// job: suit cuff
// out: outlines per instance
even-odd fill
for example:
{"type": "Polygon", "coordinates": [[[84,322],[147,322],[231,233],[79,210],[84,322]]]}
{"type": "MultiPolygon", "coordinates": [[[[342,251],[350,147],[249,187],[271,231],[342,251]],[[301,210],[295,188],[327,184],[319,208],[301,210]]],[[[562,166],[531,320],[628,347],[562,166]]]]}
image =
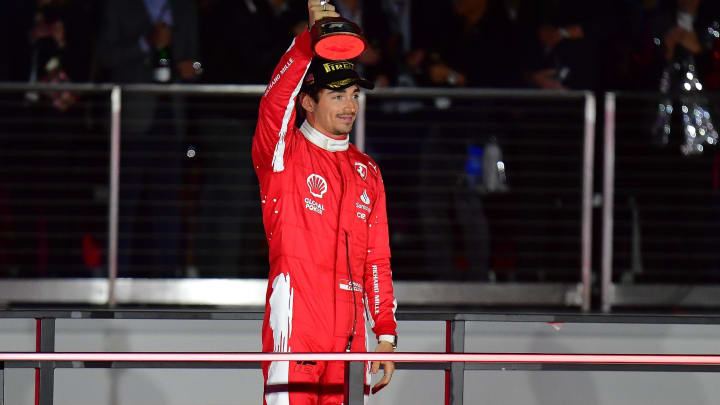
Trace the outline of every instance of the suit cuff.
{"type": "Polygon", "coordinates": [[[389,343],[393,343],[394,345],[395,339],[395,335],[379,335],[378,337],[378,341],[385,341],[389,343]]]}

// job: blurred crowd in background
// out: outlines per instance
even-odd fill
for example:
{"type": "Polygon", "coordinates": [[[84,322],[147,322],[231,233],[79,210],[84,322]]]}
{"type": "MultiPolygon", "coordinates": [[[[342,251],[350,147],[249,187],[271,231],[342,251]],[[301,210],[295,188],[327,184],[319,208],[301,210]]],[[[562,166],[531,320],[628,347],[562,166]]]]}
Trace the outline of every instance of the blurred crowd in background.
{"type": "MultiPolygon", "coordinates": [[[[380,0],[333,0],[341,15],[362,25],[371,47],[358,59],[365,74],[380,86],[429,86],[568,89],[613,89],[658,90],[660,76],[665,63],[688,53],[696,56],[698,68],[709,89],[720,89],[720,56],[714,31],[707,29],[718,21],[720,3],[707,0],[466,0],[444,1],[380,0]]],[[[189,0],[175,3],[175,24],[158,15],[138,19],[130,31],[122,21],[141,1],[121,2],[94,0],[5,0],[0,7],[0,27],[6,48],[0,56],[0,81],[29,81],[52,77],[75,82],[105,82],[131,79],[120,74],[129,64],[147,57],[153,45],[173,41],[172,47],[184,46],[184,51],[174,57],[175,81],[211,83],[266,83],[272,68],[294,35],[308,26],[305,0],[189,0]],[[194,70],[188,61],[201,63],[194,70]],[[56,56],[58,63],[46,63],[56,56]],[[123,26],[124,32],[113,31],[123,26]]]]}
{"type": "MultiPolygon", "coordinates": [[[[720,156],[716,150],[703,156],[701,147],[718,143],[709,113],[718,110],[703,97],[720,88],[720,2],[712,0],[332,0],[341,15],[361,25],[371,46],[356,60],[363,75],[381,87],[516,88],[647,91],[664,94],[658,113],[656,100],[641,104],[648,109],[624,139],[637,142],[633,153],[646,154],[646,144],[671,145],[651,172],[659,178],[657,188],[679,194],[645,215],[642,227],[651,235],[635,245],[651,250],[641,260],[640,247],[619,254],[637,270],[644,261],[661,267],[670,262],[663,252],[676,252],[676,268],[688,267],[687,253],[698,247],[697,240],[714,243],[714,228],[704,222],[720,197],[720,156]],[[702,155],[677,172],[681,155],[702,155]],[[695,113],[707,116],[696,124],[686,125],[695,113]],[[691,211],[683,203],[690,194],[695,198],[691,211]],[[651,239],[665,234],[676,237],[674,241],[651,239]],[[678,229],[697,220],[700,228],[678,229]]],[[[577,278],[583,108],[577,100],[533,103],[469,99],[448,108],[447,100],[403,100],[368,105],[368,151],[382,165],[388,189],[395,271],[399,278],[429,279],[530,280],[577,278]],[[511,185],[506,184],[505,162],[511,185]]],[[[257,112],[257,99],[123,92],[119,262],[121,276],[149,277],[265,277],[267,257],[249,149],[257,112]]],[[[273,68],[296,34],[307,28],[306,0],[5,0],[0,3],[0,34],[6,47],[0,54],[0,82],[43,83],[162,83],[267,84],[273,68]]],[[[66,91],[0,92],[0,277],[103,276],[106,272],[108,132],[108,95],[66,91]]],[[[635,189],[648,184],[638,171],[649,168],[648,161],[618,157],[618,167],[634,175],[626,188],[633,225],[622,232],[639,241],[638,207],[658,202],[656,190],[636,199],[635,189]]],[[[715,269],[720,258],[707,254],[695,267],[715,269]]]]}

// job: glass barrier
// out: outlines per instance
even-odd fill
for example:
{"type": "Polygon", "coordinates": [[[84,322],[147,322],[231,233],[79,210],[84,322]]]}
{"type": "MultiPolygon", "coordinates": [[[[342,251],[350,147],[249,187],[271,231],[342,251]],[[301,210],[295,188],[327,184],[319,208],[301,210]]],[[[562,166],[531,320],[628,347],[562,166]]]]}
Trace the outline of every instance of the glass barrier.
{"type": "Polygon", "coordinates": [[[123,277],[167,277],[258,278],[267,277],[267,247],[262,226],[258,187],[250,156],[251,144],[257,116],[258,94],[152,94],[133,92],[124,94],[121,153],[118,255],[118,276],[123,277]],[[154,106],[137,108],[142,100],[154,106]],[[151,107],[156,111],[154,117],[147,114],[151,107]]]}
{"type": "Polygon", "coordinates": [[[720,119],[720,97],[704,95],[699,103],[689,99],[666,99],[651,95],[638,95],[619,93],[616,97],[615,140],[615,181],[612,282],[619,284],[716,284],[720,282],[720,252],[716,247],[720,240],[717,230],[720,226],[720,153],[715,145],[718,141],[710,136],[704,143],[696,141],[715,130],[711,121],[720,119]]]}
{"type": "Polygon", "coordinates": [[[388,196],[394,276],[406,279],[434,279],[512,282],[579,281],[581,257],[581,207],[582,197],[585,100],[581,97],[556,98],[530,97],[526,94],[479,94],[470,98],[399,96],[391,99],[368,93],[366,142],[368,153],[376,159],[382,170],[388,196]]]}
{"type": "Polygon", "coordinates": [[[107,223],[109,160],[109,92],[103,89],[66,91],[37,89],[1,91],[0,97],[0,277],[106,277],[104,252],[107,244],[107,223]]]}
{"type": "MultiPolygon", "coordinates": [[[[499,282],[578,282],[580,277],[585,93],[489,92],[450,93],[376,91],[368,94],[363,132],[353,136],[381,166],[387,192],[395,280],[465,280],[499,282]]],[[[233,91],[233,87],[129,86],[122,88],[118,236],[118,277],[157,278],[264,278],[267,274],[267,245],[263,233],[257,183],[249,154],[261,91],[233,91]]],[[[0,93],[0,160],[0,276],[15,278],[54,277],[107,277],[108,214],[110,151],[110,94],[107,86],[90,91],[4,90],[0,93]]]]}

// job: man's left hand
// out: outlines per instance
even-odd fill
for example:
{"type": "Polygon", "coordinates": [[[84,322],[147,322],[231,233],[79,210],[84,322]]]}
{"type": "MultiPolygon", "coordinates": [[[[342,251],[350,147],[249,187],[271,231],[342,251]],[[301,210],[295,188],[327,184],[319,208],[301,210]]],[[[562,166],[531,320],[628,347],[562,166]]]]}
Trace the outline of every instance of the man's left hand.
{"type": "MultiPolygon", "coordinates": [[[[376,361],[372,363],[371,374],[376,374],[379,370],[381,362],[383,367],[384,373],[383,378],[376,384],[372,388],[372,394],[374,394],[386,386],[390,383],[395,366],[393,361],[376,361]]],[[[380,341],[377,346],[376,352],[381,352],[392,353],[394,350],[392,344],[388,342],[384,341],[380,341]]]]}

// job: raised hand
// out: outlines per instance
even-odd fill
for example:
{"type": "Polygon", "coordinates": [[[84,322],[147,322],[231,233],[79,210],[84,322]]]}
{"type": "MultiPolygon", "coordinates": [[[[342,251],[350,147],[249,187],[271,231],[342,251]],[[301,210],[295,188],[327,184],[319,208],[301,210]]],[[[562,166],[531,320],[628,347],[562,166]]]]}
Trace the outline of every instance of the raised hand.
{"type": "Polygon", "coordinates": [[[340,15],[335,11],[335,7],[327,1],[315,0],[308,0],[309,27],[312,27],[316,21],[326,17],[339,17],[340,15]]]}

